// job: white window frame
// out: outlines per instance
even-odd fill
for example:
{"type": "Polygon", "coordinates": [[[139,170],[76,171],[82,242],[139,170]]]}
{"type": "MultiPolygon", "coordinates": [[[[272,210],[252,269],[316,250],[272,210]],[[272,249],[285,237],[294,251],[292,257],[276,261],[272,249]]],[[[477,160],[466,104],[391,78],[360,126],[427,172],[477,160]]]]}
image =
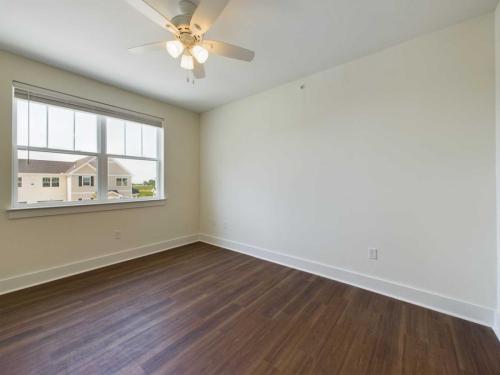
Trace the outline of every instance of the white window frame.
{"type": "MultiPolygon", "coordinates": [[[[97,116],[97,152],[77,151],[45,147],[23,146],[17,145],[17,100],[12,94],[12,149],[11,206],[8,211],[14,212],[11,218],[37,216],[46,216],[40,213],[15,215],[15,211],[28,211],[34,209],[73,208],[85,206],[95,206],[97,210],[119,209],[101,206],[110,205],[116,206],[123,204],[129,206],[124,208],[131,208],[155,205],[150,202],[164,202],[166,198],[164,187],[164,128],[156,125],[157,157],[149,157],[106,154],[106,117],[112,117],[129,121],[126,116],[109,116],[98,113],[88,112],[97,116]],[[95,185],[97,189],[97,200],[59,202],[41,202],[30,204],[18,202],[18,150],[86,156],[93,156],[97,158],[98,165],[95,185]],[[115,200],[108,200],[108,158],[154,161],[158,167],[156,172],[157,180],[157,192],[156,197],[130,198],[115,200]]],[[[90,101],[64,94],[38,88],[42,91],[54,93],[62,98],[69,98],[102,107],[104,111],[109,108],[117,112],[122,111],[126,114],[130,111],[102,103],[90,101]]],[[[47,215],[67,213],[63,210],[53,210],[52,213],[47,211],[47,215]]],[[[70,210],[68,213],[89,212],[89,207],[81,211],[70,210]]],[[[144,122],[134,121],[140,124],[149,125],[144,122]]]]}

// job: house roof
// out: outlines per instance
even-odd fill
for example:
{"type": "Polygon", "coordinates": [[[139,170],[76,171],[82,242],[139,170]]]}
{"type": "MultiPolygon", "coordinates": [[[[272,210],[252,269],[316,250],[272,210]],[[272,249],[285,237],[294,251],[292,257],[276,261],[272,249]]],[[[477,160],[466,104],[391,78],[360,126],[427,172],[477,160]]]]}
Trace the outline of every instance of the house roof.
{"type": "Polygon", "coordinates": [[[70,167],[64,172],[67,174],[71,174],[79,169],[85,165],[89,165],[90,166],[95,170],[97,169],[97,161],[95,157],[91,156],[88,156],[77,160],[76,161],[71,163],[70,167]]]}
{"type": "MultiPolygon", "coordinates": [[[[89,156],[72,162],[43,160],[34,160],[20,159],[18,161],[18,173],[63,174],[72,174],[83,166],[87,164],[97,170],[97,161],[95,157],[89,156]]],[[[110,159],[108,170],[109,175],[130,175],[130,172],[117,161],[114,159],[110,159]]]]}
{"type": "Polygon", "coordinates": [[[63,174],[76,163],[72,162],[57,161],[37,160],[32,160],[22,159],[18,159],[18,173],[38,173],[59,174],[63,174]]]}

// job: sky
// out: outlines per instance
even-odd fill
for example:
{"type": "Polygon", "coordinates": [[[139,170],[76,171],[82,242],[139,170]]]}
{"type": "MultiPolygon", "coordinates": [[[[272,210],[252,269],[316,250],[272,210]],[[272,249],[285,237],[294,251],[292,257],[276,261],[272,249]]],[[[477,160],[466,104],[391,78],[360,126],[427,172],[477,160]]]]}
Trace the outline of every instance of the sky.
{"type": "MultiPolygon", "coordinates": [[[[63,150],[97,152],[97,115],[31,102],[28,109],[28,102],[24,100],[17,100],[17,144],[23,146],[29,146],[63,150]]],[[[156,158],[157,150],[157,128],[150,126],[107,117],[107,150],[108,154],[156,158]]],[[[132,183],[139,183],[151,179],[156,179],[156,162],[152,161],[123,159],[116,159],[132,173],[132,183]]],[[[75,161],[86,156],[58,153],[36,152],[30,151],[30,158],[41,160],[75,161]]],[[[17,158],[28,158],[28,152],[20,150],[17,158]]]]}

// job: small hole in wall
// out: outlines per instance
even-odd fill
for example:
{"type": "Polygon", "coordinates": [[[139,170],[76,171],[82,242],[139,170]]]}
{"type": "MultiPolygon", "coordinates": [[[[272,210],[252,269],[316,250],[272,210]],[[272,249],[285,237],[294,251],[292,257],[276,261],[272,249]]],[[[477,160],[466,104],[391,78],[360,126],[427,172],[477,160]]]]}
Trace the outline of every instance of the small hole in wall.
{"type": "Polygon", "coordinates": [[[300,87],[301,90],[305,89],[305,84],[301,84],[300,87]]]}

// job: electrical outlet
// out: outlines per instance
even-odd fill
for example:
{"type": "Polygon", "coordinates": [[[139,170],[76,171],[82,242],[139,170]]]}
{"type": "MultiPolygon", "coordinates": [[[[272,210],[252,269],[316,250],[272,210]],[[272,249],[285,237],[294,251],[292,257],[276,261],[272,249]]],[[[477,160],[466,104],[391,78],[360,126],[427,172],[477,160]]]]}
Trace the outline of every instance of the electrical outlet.
{"type": "Polygon", "coordinates": [[[115,230],[113,233],[113,238],[116,239],[121,239],[121,231],[119,230],[115,230]]]}
{"type": "Polygon", "coordinates": [[[374,248],[369,248],[368,251],[368,258],[371,260],[377,260],[378,258],[378,249],[374,248]]]}

